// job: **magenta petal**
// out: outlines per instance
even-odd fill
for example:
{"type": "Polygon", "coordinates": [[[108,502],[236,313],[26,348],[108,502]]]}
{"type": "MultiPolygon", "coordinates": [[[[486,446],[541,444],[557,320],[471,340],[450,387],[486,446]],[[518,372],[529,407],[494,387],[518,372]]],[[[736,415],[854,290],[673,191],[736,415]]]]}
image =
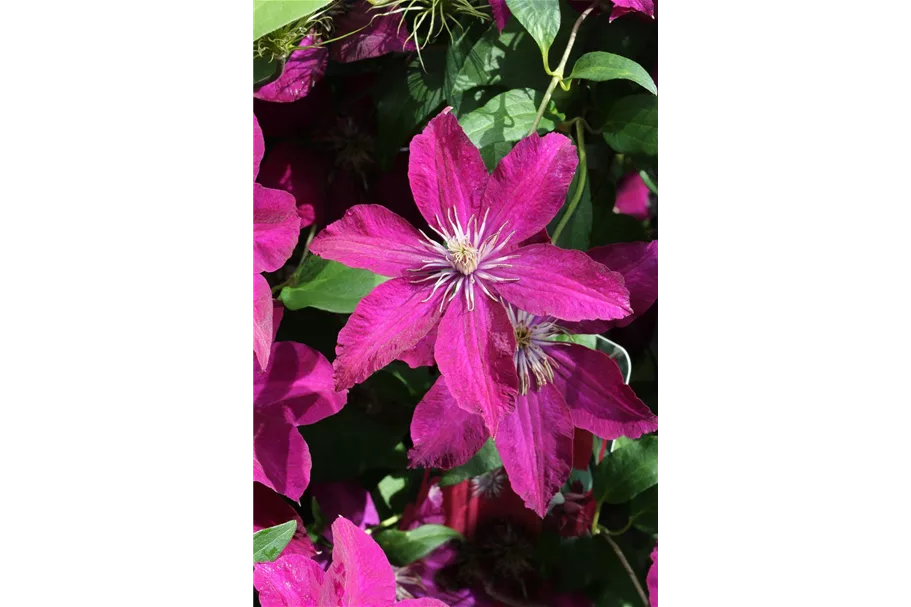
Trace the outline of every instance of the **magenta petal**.
{"type": "MultiPolygon", "coordinates": [[[[282,72],[278,79],[260,88],[254,93],[254,97],[265,101],[285,103],[293,102],[306,96],[322,77],[326,69],[328,53],[325,46],[292,52],[285,64],[282,72]]],[[[316,41],[312,36],[307,36],[299,42],[300,47],[311,45],[316,41]]]]}
{"type": "Polygon", "coordinates": [[[281,190],[267,188],[254,182],[254,210],[253,214],[254,228],[254,272],[271,272],[280,268],[291,255],[298,240],[300,229],[300,221],[293,196],[281,190]]]}
{"type": "Polygon", "coordinates": [[[510,267],[497,269],[497,276],[505,278],[519,278],[514,282],[498,282],[495,287],[503,297],[515,306],[536,315],[547,315],[566,320],[574,321],[594,319],[617,319],[630,315],[629,293],[625,287],[622,275],[610,270],[581,251],[561,249],[552,245],[540,244],[520,248],[514,252],[519,258],[509,260],[510,267]]]}
{"type": "Polygon", "coordinates": [[[518,382],[513,356],[516,346],[514,331],[502,303],[492,301],[476,288],[475,309],[469,312],[464,297],[457,297],[449,306],[440,324],[435,350],[435,358],[452,395],[460,407],[471,413],[480,413],[492,437],[496,435],[500,421],[514,409],[518,382]]]}
{"type": "Polygon", "coordinates": [[[254,167],[253,180],[255,181],[259,171],[260,164],[264,154],[265,147],[263,135],[258,120],[254,114],[253,147],[253,169],[254,167]]]}
{"type": "Polygon", "coordinates": [[[654,0],[613,0],[613,8],[608,21],[612,21],[617,18],[628,13],[637,12],[653,18],[655,17],[654,8],[654,0]]]}
{"type": "Polygon", "coordinates": [[[429,224],[439,228],[442,221],[445,226],[451,209],[457,214],[462,226],[466,225],[469,218],[473,214],[480,220],[479,212],[481,199],[488,181],[488,174],[479,151],[470,141],[449,107],[429,122],[421,134],[411,140],[408,175],[415,201],[423,217],[429,224]]]}
{"type": "Polygon", "coordinates": [[[647,585],[649,597],[650,607],[658,607],[658,546],[657,543],[651,555],[652,564],[647,574],[647,585]]]}
{"type": "Polygon", "coordinates": [[[319,607],[320,588],[324,579],[324,573],[316,562],[305,556],[298,554],[285,554],[274,562],[255,564],[254,569],[254,586],[259,593],[259,600],[262,607],[319,607]]]}
{"type": "Polygon", "coordinates": [[[324,258],[339,262],[351,267],[366,269],[378,274],[392,277],[406,275],[407,270],[420,268],[424,264],[421,260],[428,257],[428,249],[420,243],[426,241],[412,225],[395,213],[380,205],[369,204],[355,206],[347,210],[343,218],[329,225],[316,236],[311,244],[310,250],[324,258]]]}
{"type": "Polygon", "coordinates": [[[574,333],[587,334],[600,334],[612,328],[626,326],[650,308],[658,298],[658,241],[646,242],[620,243],[593,248],[587,253],[591,258],[623,276],[625,286],[630,294],[630,305],[633,311],[632,315],[613,321],[583,321],[579,323],[565,323],[564,327],[574,333]]]}
{"type": "Polygon", "coordinates": [[[253,480],[261,483],[281,494],[298,501],[309,483],[311,460],[308,446],[295,426],[279,416],[254,412],[254,467],[253,480]]]}
{"type": "Polygon", "coordinates": [[[624,381],[622,374],[616,362],[604,353],[576,344],[547,347],[547,353],[554,361],[555,378],[554,383],[569,405],[575,426],[589,431],[602,438],[611,440],[623,436],[638,438],[643,434],[657,430],[659,420],[624,381]]]}
{"type": "Polygon", "coordinates": [[[269,284],[264,277],[259,274],[254,274],[253,282],[254,292],[253,301],[254,305],[253,318],[253,349],[260,367],[265,368],[269,362],[271,345],[273,340],[273,301],[269,284]]]}
{"type": "Polygon", "coordinates": [[[515,231],[511,243],[518,243],[534,235],[544,228],[563,205],[578,162],[575,147],[570,139],[559,133],[551,133],[543,137],[533,134],[521,140],[500,162],[492,174],[485,193],[483,207],[489,207],[488,230],[497,230],[506,222],[505,235],[515,231]]]}
{"type": "Polygon", "coordinates": [[[254,532],[293,520],[297,521],[297,528],[291,540],[281,554],[302,554],[311,558],[316,553],[315,549],[307,533],[301,518],[297,513],[280,495],[261,484],[254,482],[253,499],[253,528],[254,532]]]}
{"type": "Polygon", "coordinates": [[[436,325],[440,318],[440,302],[442,295],[439,291],[426,302],[430,290],[426,285],[414,285],[404,278],[395,278],[379,285],[359,303],[338,336],[336,351],[337,357],[334,363],[336,388],[348,388],[363,381],[374,372],[388,364],[413,347],[436,325]]]}
{"type": "Polygon", "coordinates": [[[326,172],[315,153],[292,141],[283,141],[270,148],[269,154],[262,164],[258,180],[264,186],[283,190],[294,196],[301,222],[301,228],[308,226],[324,213],[325,197],[326,172]]]}
{"type": "Polygon", "coordinates": [[[447,469],[464,464],[482,447],[489,436],[482,417],[462,409],[450,393],[445,377],[440,377],[434,384],[414,411],[411,427],[411,436],[415,447],[409,452],[411,467],[434,467],[447,469]]]}
{"type": "MultiPolygon", "coordinates": [[[[347,607],[389,607],[395,603],[396,593],[396,584],[394,572],[385,554],[376,542],[362,530],[343,517],[338,517],[331,526],[333,538],[333,563],[327,574],[323,590],[323,597],[327,596],[326,587],[333,586],[333,593],[342,600],[340,604],[347,607]]],[[[335,605],[340,603],[325,603],[335,605]]]]}
{"type": "Polygon", "coordinates": [[[408,607],[448,607],[447,604],[437,599],[425,597],[424,598],[408,599],[395,604],[408,607]]]}
{"type": "Polygon", "coordinates": [[[649,190],[639,173],[632,173],[620,178],[617,187],[614,210],[618,213],[628,215],[640,220],[645,220],[649,218],[649,190]]]}
{"type": "Polygon", "coordinates": [[[573,423],[570,411],[563,397],[552,385],[548,384],[539,390],[518,397],[515,411],[503,420],[500,433],[496,439],[496,445],[515,493],[522,497],[526,505],[543,518],[551,499],[559,490],[569,477],[573,458],[573,423]]]}
{"type": "Polygon", "coordinates": [[[434,353],[434,349],[438,333],[438,324],[413,347],[399,355],[398,359],[406,363],[413,369],[424,366],[432,366],[435,364],[434,353]]]}
{"type": "Polygon", "coordinates": [[[401,22],[401,15],[382,16],[378,10],[370,10],[371,6],[368,2],[362,2],[336,21],[337,37],[346,36],[330,46],[330,57],[333,61],[350,62],[376,57],[392,52],[402,52],[415,50],[414,42],[408,40],[409,34],[407,25],[401,22]]]}
{"type": "Polygon", "coordinates": [[[502,32],[506,25],[508,19],[511,13],[508,8],[506,0],[488,0],[490,5],[493,16],[499,32],[502,32]]]}
{"type": "Polygon", "coordinates": [[[278,416],[297,426],[312,424],[341,410],[346,401],[346,391],[335,392],[332,367],[323,355],[306,345],[294,342],[278,342],[272,345],[270,365],[262,372],[254,371],[254,409],[278,416]]]}
{"type": "Polygon", "coordinates": [[[334,520],[339,516],[343,517],[362,529],[379,524],[380,520],[374,503],[370,494],[357,480],[345,480],[320,483],[315,483],[310,486],[310,492],[317,502],[325,520],[334,520]]]}

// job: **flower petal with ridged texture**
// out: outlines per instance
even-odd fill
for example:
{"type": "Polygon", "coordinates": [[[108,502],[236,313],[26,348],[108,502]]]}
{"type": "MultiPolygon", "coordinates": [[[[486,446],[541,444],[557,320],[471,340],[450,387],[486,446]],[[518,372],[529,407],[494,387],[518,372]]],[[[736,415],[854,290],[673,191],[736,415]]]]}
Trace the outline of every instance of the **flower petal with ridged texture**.
{"type": "Polygon", "coordinates": [[[657,543],[651,555],[652,564],[647,574],[647,584],[650,607],[658,607],[658,546],[657,543]]]}
{"type": "Polygon", "coordinates": [[[327,596],[334,594],[341,600],[338,604],[344,607],[389,607],[395,603],[396,593],[396,585],[394,571],[380,546],[362,530],[343,517],[339,517],[332,524],[331,529],[333,537],[333,562],[328,571],[324,582],[323,597],[327,597],[326,589],[331,586],[335,590],[327,596]]]}
{"type": "Polygon", "coordinates": [[[630,293],[630,305],[633,311],[632,315],[613,321],[585,321],[563,325],[573,333],[588,334],[599,334],[615,327],[625,327],[649,309],[658,298],[658,240],[650,242],[619,243],[593,248],[587,252],[590,257],[613,271],[618,272],[624,277],[624,285],[630,293]]]}
{"type": "Polygon", "coordinates": [[[254,370],[254,408],[259,411],[281,416],[287,421],[297,426],[313,424],[341,410],[346,401],[347,392],[334,390],[333,370],[330,364],[322,354],[303,344],[292,342],[277,342],[272,345],[270,363],[264,371],[254,370]]]}
{"type": "Polygon", "coordinates": [[[341,17],[335,19],[336,37],[342,38],[330,46],[330,59],[344,63],[376,57],[392,52],[403,52],[416,50],[414,42],[408,39],[409,35],[407,25],[401,24],[399,15],[378,15],[376,11],[371,11],[372,6],[365,0],[341,17]]]}
{"type": "Polygon", "coordinates": [[[282,141],[271,147],[269,154],[261,165],[258,181],[264,186],[283,190],[294,196],[302,228],[308,226],[323,216],[326,204],[326,177],[327,173],[325,157],[293,141],[282,141]]]}
{"type": "Polygon", "coordinates": [[[292,254],[300,233],[300,220],[298,215],[294,197],[285,191],[267,188],[254,182],[254,211],[253,215],[254,227],[254,272],[271,272],[280,268],[292,254]]]}
{"type": "Polygon", "coordinates": [[[533,134],[521,140],[499,163],[491,176],[483,199],[482,208],[489,208],[486,233],[491,233],[507,222],[503,235],[516,231],[509,242],[515,245],[543,230],[563,205],[578,162],[576,149],[571,140],[562,134],[551,133],[543,137],[533,134]]]}
{"type": "Polygon", "coordinates": [[[502,32],[506,25],[508,19],[511,14],[507,5],[506,0],[489,0],[489,2],[494,20],[497,25],[498,31],[502,32]]]}
{"type": "Polygon", "coordinates": [[[530,390],[526,395],[518,397],[515,411],[503,420],[500,433],[496,439],[497,448],[509,477],[512,488],[524,501],[526,505],[543,518],[551,499],[559,490],[569,477],[573,459],[573,422],[569,409],[561,394],[549,383],[538,391],[530,390]]]}
{"type": "Polygon", "coordinates": [[[502,303],[492,301],[476,288],[475,309],[469,312],[464,297],[459,296],[450,304],[440,324],[435,350],[435,358],[452,395],[463,410],[482,415],[491,436],[496,436],[500,421],[514,409],[518,382],[513,356],[516,346],[514,331],[502,303]]]}
{"type": "Polygon", "coordinates": [[[411,436],[415,447],[409,453],[410,467],[438,468],[447,469],[464,464],[479,451],[489,436],[482,417],[461,408],[450,393],[445,377],[439,377],[414,411],[411,427],[411,436]]]}
{"type": "Polygon", "coordinates": [[[278,494],[260,483],[254,482],[253,498],[253,528],[254,532],[293,520],[297,521],[297,528],[292,538],[282,553],[283,555],[292,554],[302,554],[311,558],[317,553],[307,533],[301,518],[293,508],[278,494]]]}
{"type": "Polygon", "coordinates": [[[438,324],[423,338],[413,347],[399,355],[398,359],[404,362],[414,369],[424,366],[432,366],[435,364],[434,353],[434,348],[438,333],[438,324]]]}
{"type": "Polygon", "coordinates": [[[269,362],[274,331],[274,309],[270,286],[264,277],[259,274],[253,274],[253,302],[254,306],[253,315],[253,347],[254,353],[261,368],[265,368],[269,362]]]}
{"type": "Polygon", "coordinates": [[[311,466],[311,460],[308,446],[295,426],[278,415],[274,415],[254,412],[254,467],[253,480],[261,483],[292,500],[299,501],[309,482],[311,466]]]}
{"type": "Polygon", "coordinates": [[[624,383],[623,376],[616,362],[604,353],[575,344],[547,347],[547,353],[555,363],[554,368],[555,373],[554,384],[563,395],[571,410],[573,422],[577,427],[585,429],[602,438],[612,440],[622,436],[637,438],[643,434],[657,430],[658,418],[635,394],[633,390],[624,383]]]}
{"type": "Polygon", "coordinates": [[[396,359],[404,352],[412,348],[439,322],[442,289],[425,302],[431,290],[425,284],[416,285],[403,278],[395,278],[379,285],[369,294],[360,301],[338,336],[336,351],[337,357],[334,363],[336,389],[345,389],[363,381],[373,373],[396,359]]]}
{"type": "Polygon", "coordinates": [[[613,8],[609,18],[609,22],[628,13],[637,12],[646,16],[655,18],[655,11],[654,0],[613,0],[613,8]]]}
{"type": "Polygon", "coordinates": [[[414,200],[426,222],[440,229],[436,217],[448,228],[448,216],[450,209],[455,209],[463,229],[472,213],[480,220],[479,212],[481,200],[488,182],[488,174],[479,151],[470,141],[448,107],[428,123],[424,130],[411,140],[408,173],[414,200]]]}
{"type": "Polygon", "coordinates": [[[498,277],[520,279],[514,282],[498,282],[495,287],[504,298],[518,308],[537,315],[547,315],[566,320],[574,321],[596,319],[617,319],[630,315],[629,293],[625,287],[622,275],[593,260],[581,251],[561,249],[549,244],[537,244],[518,249],[514,252],[519,258],[509,260],[510,267],[496,269],[498,277]]]}
{"type": "Polygon", "coordinates": [[[370,204],[354,206],[346,212],[343,218],[329,225],[316,236],[310,246],[311,251],[323,258],[339,262],[351,267],[365,269],[381,275],[393,277],[402,276],[414,277],[414,273],[407,273],[407,270],[420,268],[424,264],[421,260],[428,257],[428,249],[420,244],[424,239],[414,227],[398,215],[383,206],[370,204]]]}
{"type": "Polygon", "coordinates": [[[257,563],[254,567],[253,585],[259,593],[259,601],[262,607],[321,607],[318,601],[325,574],[316,562],[301,554],[285,554],[272,563],[257,563]]]}
{"type": "Polygon", "coordinates": [[[258,120],[254,114],[253,143],[253,180],[255,181],[259,171],[260,166],[265,150],[264,138],[258,120]]]}
{"type": "MultiPolygon", "coordinates": [[[[328,52],[325,46],[292,52],[284,65],[283,70],[279,78],[254,92],[254,97],[266,101],[284,103],[294,102],[306,96],[323,76],[327,65],[328,52]]],[[[312,45],[315,41],[312,36],[307,36],[301,40],[298,46],[305,46],[312,45]]]]}

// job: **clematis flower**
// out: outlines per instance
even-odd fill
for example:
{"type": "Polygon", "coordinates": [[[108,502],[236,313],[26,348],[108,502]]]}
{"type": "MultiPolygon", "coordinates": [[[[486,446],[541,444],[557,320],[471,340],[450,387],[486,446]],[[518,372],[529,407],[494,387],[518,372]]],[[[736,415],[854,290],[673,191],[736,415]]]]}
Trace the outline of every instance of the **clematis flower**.
{"type": "Polygon", "coordinates": [[[311,464],[309,450],[305,441],[297,430],[298,426],[312,424],[338,412],[346,402],[347,391],[334,391],[331,366],[321,354],[305,345],[293,342],[272,343],[270,362],[263,371],[254,370],[254,480],[296,501],[300,498],[309,483],[311,464]]]}
{"type": "Polygon", "coordinates": [[[254,481],[253,500],[253,528],[254,532],[293,520],[297,521],[297,527],[292,538],[284,550],[282,554],[302,554],[309,557],[314,557],[316,551],[307,533],[301,517],[278,494],[261,484],[254,481]]]}
{"type": "Polygon", "coordinates": [[[618,181],[617,186],[614,212],[631,216],[640,220],[647,220],[649,216],[650,199],[649,201],[650,190],[637,171],[626,175],[618,181]]]}
{"type": "Polygon", "coordinates": [[[409,175],[412,192],[421,214],[441,241],[436,241],[388,209],[374,204],[351,207],[342,219],[326,227],[312,242],[311,251],[325,258],[392,277],[361,300],[338,337],[335,379],[339,390],[360,382],[393,360],[408,353],[437,328],[433,353],[447,386],[464,417],[479,413],[491,436],[496,436],[501,422],[515,410],[519,379],[513,359],[517,342],[503,301],[537,314],[577,321],[589,319],[619,320],[632,312],[622,277],[579,251],[565,250],[546,243],[527,245],[524,241],[541,232],[562,205],[577,164],[576,150],[568,138],[554,132],[543,137],[533,134],[520,141],[489,176],[479,153],[448,108],[434,118],[410,144],[409,175]]]}
{"type": "Polygon", "coordinates": [[[506,0],[488,0],[490,5],[493,17],[499,31],[501,34],[511,14],[506,2],[506,0]]]}
{"type": "Polygon", "coordinates": [[[365,0],[338,0],[323,13],[323,18],[297,45],[298,49],[291,52],[283,63],[282,71],[277,79],[262,86],[254,92],[254,98],[277,103],[289,103],[297,101],[308,95],[325,74],[329,59],[345,63],[379,56],[392,52],[405,52],[415,50],[414,41],[408,41],[408,26],[399,26],[400,19],[395,15],[385,15],[371,10],[371,5],[365,0]],[[323,40],[333,40],[327,44],[319,45],[323,40]]]}
{"type": "Polygon", "coordinates": [[[655,5],[654,0],[613,0],[613,8],[610,15],[609,22],[628,13],[639,13],[655,19],[655,5]]]}
{"type": "MultiPolygon", "coordinates": [[[[557,318],[521,311],[506,303],[508,319],[514,333],[513,363],[519,387],[515,410],[505,416],[495,442],[513,489],[538,516],[544,517],[550,500],[567,480],[572,466],[574,429],[579,428],[609,440],[624,436],[635,438],[657,429],[657,418],[626,384],[617,363],[605,354],[580,345],[553,341],[564,329],[557,318]]],[[[437,380],[416,408],[410,428],[414,447],[408,454],[412,466],[449,468],[466,463],[491,435],[481,416],[462,409],[450,389],[450,379],[444,375],[437,380]]],[[[612,247],[605,257],[615,260],[626,259],[623,268],[640,296],[653,285],[657,292],[657,242],[633,249],[612,247]]]]}
{"type": "Polygon", "coordinates": [[[646,578],[649,597],[650,607],[658,607],[658,546],[656,541],[656,545],[651,554],[652,564],[647,574],[647,578],[646,578]]]}
{"type": "Polygon", "coordinates": [[[255,182],[264,153],[264,140],[257,120],[254,114],[253,194],[254,218],[254,285],[254,352],[261,369],[269,364],[270,349],[278,323],[275,316],[271,290],[267,281],[259,273],[275,271],[291,256],[299,236],[300,223],[294,197],[285,191],[265,187],[255,182]]]}
{"type": "Polygon", "coordinates": [[[357,607],[389,607],[395,604],[410,607],[447,607],[443,602],[430,598],[415,599],[396,602],[395,574],[380,546],[363,531],[342,516],[331,525],[334,540],[332,564],[325,573],[315,561],[299,554],[284,554],[274,562],[256,564],[254,571],[254,586],[259,592],[261,607],[321,607],[334,606],[357,607]]]}

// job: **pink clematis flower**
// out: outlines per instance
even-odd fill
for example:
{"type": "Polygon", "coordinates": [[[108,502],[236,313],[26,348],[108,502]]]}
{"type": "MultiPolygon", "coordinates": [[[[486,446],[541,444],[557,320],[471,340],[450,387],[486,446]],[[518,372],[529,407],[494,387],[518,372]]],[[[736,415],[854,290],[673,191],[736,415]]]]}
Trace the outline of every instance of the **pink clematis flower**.
{"type": "Polygon", "coordinates": [[[655,5],[654,0],[613,0],[613,8],[609,18],[609,22],[628,13],[639,13],[655,19],[655,5]]]}
{"type": "Polygon", "coordinates": [[[647,578],[646,578],[649,597],[650,607],[658,607],[658,546],[656,541],[656,545],[651,554],[652,564],[647,574],[647,578]]]}
{"type": "Polygon", "coordinates": [[[278,323],[275,317],[273,300],[268,282],[259,273],[275,271],[291,256],[299,236],[300,222],[294,196],[284,191],[265,187],[255,182],[265,149],[262,132],[254,115],[253,199],[254,213],[254,285],[254,352],[261,369],[268,365],[271,346],[278,323]]]}
{"type": "Polygon", "coordinates": [[[343,218],[324,229],[311,243],[311,251],[322,257],[391,277],[362,300],[339,335],[334,366],[336,385],[340,389],[359,383],[383,366],[417,348],[427,350],[434,339],[433,355],[453,396],[465,415],[480,413],[491,435],[496,436],[501,421],[515,410],[519,379],[513,359],[516,341],[503,300],[539,315],[549,315],[573,321],[623,318],[632,312],[622,276],[578,251],[560,249],[548,243],[528,244],[522,242],[541,232],[562,205],[578,161],[572,141],[560,134],[532,135],[520,141],[489,176],[479,153],[448,109],[436,116],[410,144],[409,175],[412,192],[421,214],[442,243],[432,239],[393,212],[379,205],[359,205],[349,209],[343,218]]]}
{"type": "MultiPolygon", "coordinates": [[[[507,315],[515,335],[514,366],[520,385],[515,409],[504,418],[496,444],[513,489],[541,517],[545,516],[550,499],[566,481],[572,468],[574,428],[579,428],[610,440],[623,435],[633,439],[657,429],[657,418],[626,384],[617,363],[605,354],[579,345],[551,341],[565,331],[556,318],[517,310],[507,303],[507,315]]],[[[481,417],[460,407],[448,386],[450,379],[445,376],[438,379],[415,409],[411,430],[414,447],[409,454],[412,466],[447,468],[463,464],[478,451],[490,435],[481,417]]],[[[638,260],[624,247],[625,271],[637,298],[650,299],[645,293],[653,287],[657,298],[657,242],[654,247],[654,266],[650,244],[638,249],[638,260]]],[[[608,258],[621,259],[614,248],[608,258]]]]}
{"type": "Polygon", "coordinates": [[[637,171],[626,175],[618,181],[617,186],[614,212],[631,216],[642,221],[649,219],[650,191],[637,171]]]}
{"type": "Polygon", "coordinates": [[[332,564],[325,573],[315,561],[299,554],[284,554],[274,562],[257,564],[254,570],[254,586],[259,592],[261,607],[389,607],[396,604],[411,607],[447,607],[445,603],[430,597],[396,602],[396,580],[392,567],[379,545],[362,530],[343,517],[338,517],[332,525],[334,543],[332,564]]]}
{"type": "Polygon", "coordinates": [[[330,45],[330,57],[333,61],[350,62],[377,57],[388,53],[413,51],[417,48],[412,40],[408,40],[409,34],[407,25],[401,22],[401,14],[386,15],[382,13],[382,7],[373,8],[367,0],[345,0],[340,6],[346,11],[335,19],[336,36],[342,39],[330,45]]]}
{"type": "MultiPolygon", "coordinates": [[[[275,80],[261,87],[254,92],[254,97],[266,101],[281,103],[290,103],[305,97],[322,78],[327,66],[328,50],[324,47],[314,47],[294,51],[289,55],[283,66],[280,76],[275,80]]],[[[298,46],[305,47],[313,45],[316,41],[313,35],[302,38],[298,46]]]]}
{"type": "Polygon", "coordinates": [[[309,483],[311,461],[308,447],[298,430],[298,426],[312,424],[341,410],[346,401],[347,391],[336,392],[333,387],[331,366],[321,354],[305,345],[293,342],[278,342],[272,344],[270,362],[262,372],[254,370],[254,480],[296,501],[300,498],[309,483]]]}

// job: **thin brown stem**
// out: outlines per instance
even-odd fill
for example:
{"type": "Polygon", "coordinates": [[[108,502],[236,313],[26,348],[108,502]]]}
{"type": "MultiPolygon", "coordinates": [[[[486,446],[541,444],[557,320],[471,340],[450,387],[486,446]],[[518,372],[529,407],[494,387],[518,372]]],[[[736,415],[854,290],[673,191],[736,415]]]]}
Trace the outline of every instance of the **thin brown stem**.
{"type": "Polygon", "coordinates": [[[637,577],[619,546],[608,534],[601,534],[611,546],[634,585],[645,607],[649,607],[649,600],[637,577]]]}

